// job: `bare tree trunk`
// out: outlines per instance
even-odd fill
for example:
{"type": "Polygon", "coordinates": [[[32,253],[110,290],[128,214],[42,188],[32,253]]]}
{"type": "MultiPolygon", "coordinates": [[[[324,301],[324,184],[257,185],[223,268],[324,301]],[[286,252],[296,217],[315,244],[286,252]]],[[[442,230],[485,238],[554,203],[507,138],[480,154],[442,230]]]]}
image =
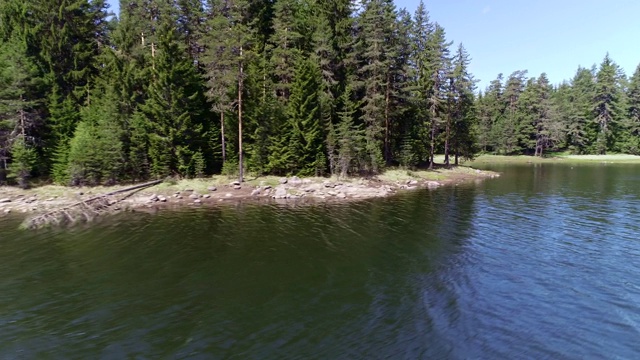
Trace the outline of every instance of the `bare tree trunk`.
{"type": "Polygon", "coordinates": [[[435,143],[435,127],[436,127],[435,123],[435,119],[432,120],[431,133],[431,141],[430,156],[429,169],[433,169],[434,167],[434,163],[435,143]]]}
{"type": "Polygon", "coordinates": [[[445,133],[445,143],[444,147],[445,157],[444,162],[447,167],[449,167],[450,163],[449,154],[449,150],[450,126],[451,128],[450,123],[451,123],[450,119],[451,115],[448,115],[445,133]]]}
{"type": "Polygon", "coordinates": [[[385,162],[387,166],[390,165],[391,160],[390,139],[390,120],[389,116],[390,108],[390,79],[389,81],[390,74],[387,74],[387,83],[385,95],[385,129],[384,150],[385,162]]]}
{"type": "MultiPolygon", "coordinates": [[[[20,116],[21,134],[23,137],[23,141],[26,134],[25,133],[25,113],[23,108],[21,104],[20,112],[19,110],[20,116]]],[[[23,99],[23,97],[21,93],[20,98],[20,102],[22,105],[23,99]]]]}
{"type": "Polygon", "coordinates": [[[243,160],[242,137],[242,102],[243,80],[243,59],[242,61],[243,49],[241,45],[240,50],[240,58],[238,84],[238,126],[239,156],[239,182],[242,183],[243,181],[243,160]]]}
{"type": "Polygon", "coordinates": [[[224,120],[224,111],[221,111],[220,114],[221,135],[222,158],[223,164],[226,162],[226,144],[225,139],[224,120]]]}

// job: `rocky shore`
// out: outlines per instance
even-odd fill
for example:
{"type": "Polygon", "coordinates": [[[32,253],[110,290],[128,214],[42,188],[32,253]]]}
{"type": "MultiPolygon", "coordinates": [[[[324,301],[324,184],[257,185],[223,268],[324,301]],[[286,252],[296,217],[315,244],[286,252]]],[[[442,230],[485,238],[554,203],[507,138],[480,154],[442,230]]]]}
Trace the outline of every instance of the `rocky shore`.
{"type": "MultiPolygon", "coordinates": [[[[499,176],[497,173],[466,168],[455,168],[447,170],[411,172],[398,170],[368,179],[362,178],[339,179],[286,177],[278,178],[270,177],[249,179],[242,183],[221,176],[208,179],[186,180],[173,183],[165,183],[142,190],[123,198],[113,197],[112,211],[154,211],[158,209],[174,207],[215,205],[223,203],[246,202],[308,203],[327,202],[341,202],[372,198],[386,197],[404,191],[410,191],[423,188],[434,189],[438,187],[499,176]]],[[[117,187],[71,188],[48,185],[28,190],[9,187],[0,187],[0,216],[11,214],[39,214],[69,206],[117,189],[117,187]]]]}

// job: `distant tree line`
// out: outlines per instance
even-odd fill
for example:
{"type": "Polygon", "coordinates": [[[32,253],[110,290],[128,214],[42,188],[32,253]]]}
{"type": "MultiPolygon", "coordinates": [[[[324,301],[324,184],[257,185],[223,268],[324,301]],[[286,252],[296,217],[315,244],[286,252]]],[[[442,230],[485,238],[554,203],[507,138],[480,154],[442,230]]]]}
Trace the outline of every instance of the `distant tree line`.
{"type": "Polygon", "coordinates": [[[575,154],[605,154],[609,152],[619,152],[640,155],[640,65],[629,80],[622,70],[607,54],[600,65],[588,69],[580,67],[573,78],[553,87],[544,73],[537,78],[527,78],[527,71],[516,71],[505,80],[501,74],[476,99],[478,146],[481,151],[505,154],[527,154],[541,156],[547,151],[568,151],[575,154]]]}
{"type": "Polygon", "coordinates": [[[10,181],[25,185],[31,176],[64,184],[95,184],[137,181],[168,176],[195,177],[218,173],[232,174],[323,175],[375,174],[388,166],[432,166],[435,153],[444,153],[447,166],[481,151],[507,153],[525,152],[541,155],[549,149],[567,149],[585,154],[612,151],[638,152],[639,73],[628,82],[620,70],[607,56],[599,71],[580,69],[573,82],[553,88],[544,75],[537,79],[526,79],[526,72],[516,72],[503,83],[501,76],[479,97],[469,67],[470,57],[462,45],[453,46],[442,27],[431,20],[422,1],[413,15],[387,0],[121,0],[118,17],[111,16],[105,0],[0,0],[0,183],[10,181]]]}

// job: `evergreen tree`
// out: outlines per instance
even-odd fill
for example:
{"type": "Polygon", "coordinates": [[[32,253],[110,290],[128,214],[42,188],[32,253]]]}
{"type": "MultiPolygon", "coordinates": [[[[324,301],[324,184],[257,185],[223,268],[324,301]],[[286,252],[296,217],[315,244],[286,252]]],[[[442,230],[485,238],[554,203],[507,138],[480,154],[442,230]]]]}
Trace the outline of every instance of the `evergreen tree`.
{"type": "MultiPolygon", "coordinates": [[[[461,156],[467,159],[472,159],[475,153],[475,146],[476,140],[472,130],[476,120],[476,114],[474,101],[475,81],[468,69],[470,58],[464,46],[460,43],[455,56],[453,66],[454,66],[451,78],[451,91],[453,98],[453,105],[450,109],[449,119],[451,120],[448,131],[447,141],[451,142],[455,157],[455,165],[459,165],[459,159],[461,156]]],[[[449,166],[449,146],[445,144],[445,164],[449,166]]]]}
{"type": "Polygon", "coordinates": [[[609,150],[613,150],[615,140],[620,123],[622,101],[621,97],[619,68],[610,58],[607,54],[600,66],[596,76],[594,107],[595,122],[598,129],[598,133],[594,147],[594,151],[599,154],[604,154],[609,150]]]}
{"type": "Polygon", "coordinates": [[[552,98],[552,88],[546,74],[542,73],[535,83],[535,88],[536,92],[535,101],[531,110],[534,115],[535,141],[535,145],[534,156],[538,156],[542,157],[545,150],[553,147],[562,141],[565,135],[564,127],[557,117],[552,98]]]}
{"type": "Polygon", "coordinates": [[[326,164],[324,137],[320,109],[319,87],[321,80],[321,75],[318,67],[312,60],[302,59],[297,63],[289,104],[287,110],[287,116],[292,128],[289,146],[294,166],[292,172],[306,176],[314,175],[319,176],[325,172],[326,164]]]}
{"type": "Polygon", "coordinates": [[[361,127],[355,121],[355,116],[358,106],[353,100],[351,88],[348,86],[343,93],[339,100],[341,104],[340,121],[335,129],[336,153],[336,167],[335,171],[340,177],[344,178],[361,168],[360,164],[366,161],[366,141],[365,134],[361,127]]]}
{"type": "MultiPolygon", "coordinates": [[[[221,127],[224,123],[224,112],[231,108],[237,109],[237,123],[238,129],[237,136],[239,180],[242,183],[244,176],[243,149],[243,98],[246,76],[245,69],[254,52],[251,47],[256,41],[255,27],[261,28],[270,22],[269,17],[250,18],[253,11],[264,16],[270,12],[270,6],[263,7],[257,6],[252,7],[246,0],[210,0],[208,7],[212,13],[209,22],[211,29],[206,41],[210,46],[207,50],[205,61],[206,75],[208,79],[209,95],[218,104],[216,109],[221,115],[221,127]],[[232,101],[223,94],[229,87],[218,86],[218,84],[234,83],[236,98],[232,101]]],[[[221,135],[224,144],[226,133],[221,130],[221,135]]],[[[223,149],[227,146],[223,145],[223,149]]]]}
{"type": "MultiPolygon", "coordinates": [[[[18,176],[22,185],[26,185],[25,181],[30,175],[30,171],[33,167],[31,154],[35,154],[33,148],[36,143],[36,139],[33,135],[37,127],[41,122],[41,94],[42,82],[38,75],[38,70],[26,53],[26,43],[15,37],[3,43],[0,49],[0,183],[4,182],[8,168],[8,162],[12,156],[16,162],[14,151],[28,155],[29,161],[21,163],[18,172],[13,174],[18,176]]],[[[20,164],[20,160],[15,164],[20,164]]]]}
{"type": "Polygon", "coordinates": [[[87,107],[83,108],[81,113],[82,117],[69,144],[68,164],[67,172],[71,184],[78,185],[94,185],[103,183],[112,184],[124,178],[125,160],[125,151],[123,147],[123,124],[121,115],[118,108],[117,95],[112,86],[106,83],[106,89],[94,89],[93,94],[95,99],[87,107]]]}
{"type": "Polygon", "coordinates": [[[36,163],[36,153],[32,144],[28,144],[26,135],[20,134],[14,140],[11,149],[11,153],[12,161],[10,169],[10,174],[16,178],[18,185],[22,188],[28,188],[28,180],[31,176],[34,167],[36,163]]]}
{"type": "Polygon", "coordinates": [[[284,101],[288,101],[292,77],[298,57],[303,54],[300,48],[302,36],[299,30],[298,22],[300,21],[299,14],[299,0],[277,0],[274,6],[273,33],[270,39],[273,48],[271,52],[271,58],[273,73],[276,80],[276,90],[279,98],[284,101]]]}
{"type": "Polygon", "coordinates": [[[521,148],[519,142],[521,135],[522,114],[519,110],[519,100],[525,88],[527,71],[516,71],[509,76],[506,82],[503,95],[504,106],[504,116],[499,119],[497,135],[498,135],[497,142],[498,150],[503,153],[510,154],[518,152],[521,148]]]}
{"type": "Polygon", "coordinates": [[[247,168],[259,174],[264,174],[268,172],[270,167],[270,161],[271,143],[278,142],[278,138],[285,134],[274,130],[287,120],[283,115],[283,104],[276,99],[273,83],[271,79],[269,61],[264,57],[258,57],[248,64],[246,86],[247,100],[245,104],[245,130],[247,142],[246,146],[247,160],[247,168]]]}
{"type": "Polygon", "coordinates": [[[640,154],[640,64],[636,69],[630,80],[627,92],[627,108],[625,130],[627,135],[621,149],[623,152],[638,155],[640,154]]]}
{"type": "Polygon", "coordinates": [[[569,111],[565,116],[567,124],[567,143],[572,153],[581,154],[588,151],[588,146],[595,140],[596,134],[592,121],[592,101],[595,95],[595,84],[593,71],[580,67],[571,82],[570,87],[569,104],[571,104],[569,111]]]}
{"type": "Polygon", "coordinates": [[[396,13],[392,2],[385,0],[364,0],[362,4],[363,11],[359,19],[360,28],[358,42],[359,59],[361,63],[358,74],[360,83],[363,87],[363,97],[362,118],[366,125],[367,151],[371,155],[368,167],[369,171],[378,172],[383,163],[390,160],[386,157],[390,154],[389,150],[390,106],[389,99],[391,88],[392,62],[397,54],[392,40],[396,13]]]}
{"type": "Polygon", "coordinates": [[[423,64],[424,68],[419,70],[425,75],[421,76],[426,80],[424,84],[426,91],[426,103],[428,111],[429,121],[429,169],[433,168],[434,164],[434,157],[436,150],[437,135],[444,120],[447,115],[445,109],[447,78],[449,75],[450,60],[449,47],[451,43],[446,42],[444,29],[436,23],[434,32],[429,38],[423,64]]]}
{"type": "Polygon", "coordinates": [[[159,45],[153,77],[149,90],[149,97],[141,109],[147,117],[151,126],[149,135],[151,170],[154,175],[159,177],[174,174],[185,176],[194,176],[204,171],[197,160],[201,158],[202,152],[208,145],[203,135],[206,131],[205,117],[207,105],[204,98],[204,92],[197,72],[191,59],[187,56],[182,44],[178,39],[175,29],[167,22],[160,27],[159,34],[159,45]]]}

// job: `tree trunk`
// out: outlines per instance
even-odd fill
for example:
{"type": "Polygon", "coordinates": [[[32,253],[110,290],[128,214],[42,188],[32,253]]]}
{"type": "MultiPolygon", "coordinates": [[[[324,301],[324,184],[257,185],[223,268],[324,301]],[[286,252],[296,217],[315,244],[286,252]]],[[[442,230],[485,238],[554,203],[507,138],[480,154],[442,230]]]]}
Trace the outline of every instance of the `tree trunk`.
{"type": "Polygon", "coordinates": [[[385,129],[384,150],[385,162],[388,167],[391,161],[390,138],[390,120],[389,116],[390,108],[390,82],[389,78],[390,76],[390,72],[387,76],[387,83],[385,95],[385,129]]]}
{"type": "Polygon", "coordinates": [[[444,147],[445,157],[444,162],[447,167],[449,167],[450,163],[449,156],[449,146],[450,130],[451,116],[449,113],[447,120],[446,128],[445,133],[445,143],[444,147]]]}
{"type": "Polygon", "coordinates": [[[239,162],[239,182],[242,183],[243,181],[243,160],[242,137],[242,102],[243,80],[243,59],[242,61],[243,49],[241,45],[240,50],[240,61],[239,66],[238,89],[238,126],[239,162]]]}
{"type": "Polygon", "coordinates": [[[435,119],[432,120],[431,133],[431,142],[429,168],[429,169],[433,169],[434,167],[434,162],[435,142],[435,119]]]}
{"type": "Polygon", "coordinates": [[[220,114],[221,134],[221,139],[222,155],[222,159],[223,165],[226,161],[226,144],[225,139],[224,120],[224,111],[221,111],[220,114]]]}

